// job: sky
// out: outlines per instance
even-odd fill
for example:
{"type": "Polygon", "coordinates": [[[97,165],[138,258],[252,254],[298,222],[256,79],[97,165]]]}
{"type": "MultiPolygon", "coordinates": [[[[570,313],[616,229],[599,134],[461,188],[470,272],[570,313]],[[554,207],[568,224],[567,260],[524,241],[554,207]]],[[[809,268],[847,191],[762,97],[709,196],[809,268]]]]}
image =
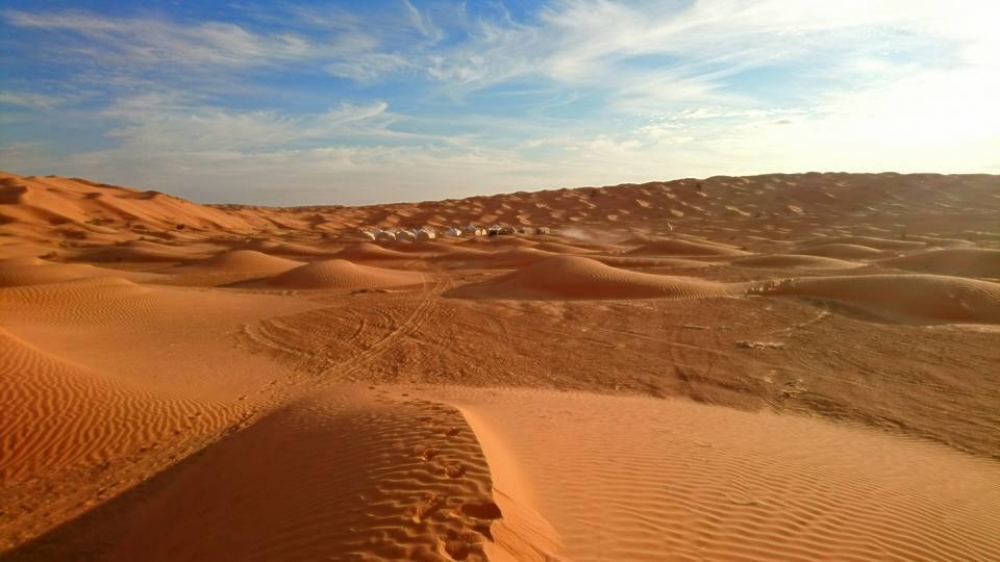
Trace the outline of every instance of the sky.
{"type": "Polygon", "coordinates": [[[432,200],[505,192],[695,177],[805,171],[1000,173],[1000,3],[993,0],[670,0],[652,1],[552,0],[273,2],[3,0],[0,4],[0,169],[22,174],[57,174],[164,191],[197,201],[275,205],[348,204],[432,200]]]}

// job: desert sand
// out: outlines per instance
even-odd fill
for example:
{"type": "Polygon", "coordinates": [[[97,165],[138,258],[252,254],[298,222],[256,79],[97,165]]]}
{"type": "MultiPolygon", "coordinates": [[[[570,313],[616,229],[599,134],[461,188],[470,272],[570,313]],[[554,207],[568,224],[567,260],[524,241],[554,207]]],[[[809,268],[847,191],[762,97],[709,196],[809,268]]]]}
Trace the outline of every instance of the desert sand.
{"type": "Polygon", "coordinates": [[[942,560],[1000,560],[1000,177],[983,175],[803,174],[693,179],[370,206],[274,208],[199,204],[156,192],[59,177],[25,177],[0,175],[0,560],[942,560]],[[432,227],[442,236],[422,241],[372,241],[364,230],[432,227]],[[471,224],[525,227],[523,234],[443,236],[444,228],[471,224]]]}

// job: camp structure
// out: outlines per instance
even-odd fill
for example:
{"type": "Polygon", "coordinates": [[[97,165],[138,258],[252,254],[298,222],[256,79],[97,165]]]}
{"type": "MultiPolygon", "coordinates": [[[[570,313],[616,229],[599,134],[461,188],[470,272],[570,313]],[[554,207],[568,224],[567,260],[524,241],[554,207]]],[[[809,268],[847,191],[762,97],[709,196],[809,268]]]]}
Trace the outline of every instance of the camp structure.
{"type": "Polygon", "coordinates": [[[465,234],[472,236],[483,236],[487,235],[487,230],[483,228],[477,226],[470,223],[470,224],[463,228],[465,234]]]}
{"type": "Polygon", "coordinates": [[[391,231],[385,230],[376,230],[374,234],[375,234],[375,241],[395,241],[397,237],[395,233],[391,231]]]}

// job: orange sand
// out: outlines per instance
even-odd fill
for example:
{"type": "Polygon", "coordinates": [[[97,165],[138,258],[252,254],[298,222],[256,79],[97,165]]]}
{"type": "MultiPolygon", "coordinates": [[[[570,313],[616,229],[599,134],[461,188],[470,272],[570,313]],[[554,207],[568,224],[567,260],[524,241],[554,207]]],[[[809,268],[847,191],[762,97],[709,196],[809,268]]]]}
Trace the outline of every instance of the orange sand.
{"type": "Polygon", "coordinates": [[[274,208],[196,204],[163,194],[64,178],[0,175],[0,560],[818,560],[1000,560],[1000,326],[1000,178],[989,176],[804,174],[692,179],[362,207],[274,208]],[[361,229],[498,223],[551,228],[550,234],[447,237],[418,242],[371,242],[361,229]]]}

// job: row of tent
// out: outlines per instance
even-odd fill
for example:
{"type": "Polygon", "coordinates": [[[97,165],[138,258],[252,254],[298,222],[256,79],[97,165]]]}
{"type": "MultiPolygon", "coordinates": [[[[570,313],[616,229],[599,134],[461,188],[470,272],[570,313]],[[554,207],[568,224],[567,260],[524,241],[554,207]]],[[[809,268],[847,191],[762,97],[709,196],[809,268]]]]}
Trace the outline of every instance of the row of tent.
{"type": "Polygon", "coordinates": [[[463,228],[450,227],[440,232],[428,227],[416,229],[395,229],[385,230],[377,228],[370,230],[363,230],[361,234],[373,241],[422,241],[431,240],[442,235],[455,237],[468,236],[488,236],[526,234],[548,234],[550,231],[548,227],[528,227],[496,226],[484,228],[470,224],[463,228]]]}

